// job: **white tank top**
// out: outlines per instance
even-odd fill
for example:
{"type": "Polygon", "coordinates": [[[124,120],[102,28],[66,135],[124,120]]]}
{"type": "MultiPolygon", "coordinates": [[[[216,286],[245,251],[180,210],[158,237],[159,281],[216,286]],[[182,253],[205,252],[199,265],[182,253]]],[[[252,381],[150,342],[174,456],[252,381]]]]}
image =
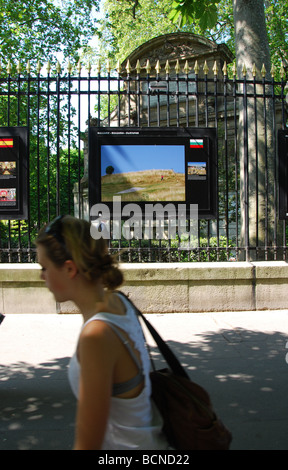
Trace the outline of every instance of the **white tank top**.
{"type": "MultiPolygon", "coordinates": [[[[126,332],[134,344],[135,349],[139,350],[145,382],[143,390],[136,398],[124,399],[112,396],[110,411],[106,432],[102,448],[104,450],[146,450],[167,449],[168,445],[167,441],[162,432],[162,419],[156,407],[150,397],[151,393],[151,384],[149,375],[150,371],[150,359],[146,348],[140,323],[132,305],[127,299],[119,296],[126,306],[126,311],[125,315],[116,315],[104,312],[98,313],[92,317],[83,325],[82,330],[88,322],[100,320],[105,321],[119,327],[126,332]]],[[[70,362],[68,376],[73,393],[78,399],[78,392],[80,372],[80,366],[75,352],[70,362]]]]}

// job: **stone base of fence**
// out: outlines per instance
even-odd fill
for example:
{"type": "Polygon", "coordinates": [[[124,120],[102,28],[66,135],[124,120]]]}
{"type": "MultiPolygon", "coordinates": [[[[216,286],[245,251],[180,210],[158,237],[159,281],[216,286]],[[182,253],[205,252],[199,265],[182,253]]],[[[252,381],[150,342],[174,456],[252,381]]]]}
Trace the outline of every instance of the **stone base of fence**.
{"type": "MultiPolygon", "coordinates": [[[[288,264],[284,262],[227,262],[222,263],[181,263],[121,264],[126,279],[122,290],[129,295],[142,311],[148,313],[198,312],[213,311],[240,311],[274,309],[283,309],[288,308],[288,264]]],[[[72,302],[56,303],[53,296],[45,286],[44,282],[40,280],[40,267],[36,264],[1,264],[0,269],[0,311],[4,314],[35,313],[79,313],[72,302]]]]}

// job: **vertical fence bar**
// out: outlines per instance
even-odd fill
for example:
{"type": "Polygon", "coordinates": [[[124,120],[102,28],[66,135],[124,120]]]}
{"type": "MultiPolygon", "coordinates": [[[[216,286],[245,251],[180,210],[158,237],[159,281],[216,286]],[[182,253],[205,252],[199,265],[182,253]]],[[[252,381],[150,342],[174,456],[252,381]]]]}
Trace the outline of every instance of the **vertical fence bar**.
{"type": "MultiPolygon", "coordinates": [[[[20,126],[20,120],[21,100],[21,76],[20,78],[21,72],[21,68],[20,63],[18,63],[17,72],[18,70],[17,87],[17,126],[20,126]]],[[[22,259],[22,254],[21,233],[21,221],[17,220],[18,242],[17,240],[18,248],[18,262],[20,263],[22,259]]]]}
{"type": "MultiPolygon", "coordinates": [[[[30,132],[31,128],[30,117],[30,108],[31,84],[30,67],[28,62],[27,67],[27,75],[28,73],[27,80],[27,124],[28,131],[27,144],[27,148],[30,149],[30,132]]],[[[28,204],[28,262],[31,262],[32,258],[32,254],[31,231],[31,191],[30,186],[28,183],[27,195],[29,203],[28,204]]],[[[28,177],[30,176],[30,159],[28,159],[28,165],[27,172],[29,176],[28,177]]]]}
{"type": "MultiPolygon", "coordinates": [[[[88,144],[90,140],[91,124],[91,66],[89,61],[87,68],[88,76],[88,121],[88,132],[87,130],[88,144]]],[[[87,197],[89,201],[89,188],[87,188],[87,197]]],[[[85,161],[83,161],[83,165],[84,171],[85,173],[85,161]]],[[[88,168],[87,170],[87,177],[88,175],[88,168]]],[[[83,150],[83,154],[85,151],[86,150],[83,150]]]]}
{"type": "MultiPolygon", "coordinates": [[[[227,68],[223,66],[223,88],[224,110],[224,147],[225,169],[225,183],[226,187],[225,202],[225,221],[226,243],[226,259],[229,260],[229,235],[230,237],[229,228],[229,172],[228,149],[228,130],[227,107],[227,101],[228,97],[227,86],[227,68]]],[[[219,200],[219,194],[218,197],[219,200]]]]}
{"type": "Polygon", "coordinates": [[[258,225],[259,217],[259,196],[258,198],[259,192],[259,170],[258,157],[259,153],[258,148],[258,117],[257,94],[257,84],[256,69],[254,66],[252,70],[253,78],[253,105],[254,125],[255,135],[254,139],[255,143],[254,142],[255,148],[255,176],[256,196],[255,219],[257,221],[256,226],[256,258],[260,252],[259,251],[259,247],[258,243],[259,239],[259,223],[258,225]]]}
{"type": "Polygon", "coordinates": [[[51,213],[50,192],[50,65],[48,61],[47,70],[47,153],[46,157],[47,173],[47,220],[50,221],[51,219],[51,213]]]}
{"type": "Polygon", "coordinates": [[[41,220],[42,216],[40,206],[40,177],[41,173],[40,164],[40,149],[39,151],[40,145],[40,98],[41,94],[40,87],[40,70],[38,70],[37,75],[37,129],[37,152],[36,150],[37,158],[37,213],[38,215],[37,220],[37,224],[38,228],[40,228],[41,220]]]}
{"type": "Polygon", "coordinates": [[[147,89],[147,110],[147,124],[149,128],[151,126],[150,111],[150,75],[151,67],[148,59],[146,66],[146,71],[147,89]]]}
{"type": "Polygon", "coordinates": [[[108,60],[107,69],[107,90],[108,108],[108,126],[110,126],[110,122],[111,108],[111,88],[110,71],[110,64],[108,60]]]}
{"type": "Polygon", "coordinates": [[[198,79],[199,69],[198,63],[196,60],[194,68],[195,76],[195,126],[198,127],[199,127],[199,83],[198,79]]]}
{"type": "Polygon", "coordinates": [[[242,175],[243,181],[243,197],[242,202],[243,206],[244,228],[244,246],[246,261],[250,261],[249,235],[249,205],[248,190],[249,184],[248,161],[248,133],[247,124],[248,122],[247,87],[246,71],[244,67],[243,74],[243,80],[242,84],[243,90],[243,165],[244,175],[242,175]]]}
{"type": "Polygon", "coordinates": [[[179,71],[180,73],[179,61],[177,61],[175,66],[176,78],[176,124],[178,128],[180,124],[180,111],[179,106],[180,108],[179,97],[179,71]]]}
{"type": "Polygon", "coordinates": [[[234,141],[233,140],[234,160],[235,189],[236,209],[235,223],[236,227],[236,242],[235,257],[238,262],[239,259],[239,209],[239,183],[240,175],[238,155],[238,144],[237,146],[238,138],[238,131],[237,133],[238,125],[237,113],[238,107],[237,91],[236,68],[236,64],[233,68],[233,83],[232,87],[233,105],[234,141]]]}
{"type": "Polygon", "coordinates": [[[98,123],[100,123],[101,117],[101,107],[100,109],[101,103],[101,92],[100,94],[101,86],[101,67],[100,60],[98,61],[97,72],[97,111],[97,119],[98,123]]]}
{"type": "MultiPolygon", "coordinates": [[[[8,91],[7,110],[7,125],[9,126],[11,125],[10,120],[10,112],[11,92],[11,65],[9,61],[7,68],[8,76],[8,91]]],[[[10,262],[12,261],[11,256],[12,252],[11,248],[11,222],[12,221],[8,220],[8,261],[10,262]]]]}
{"type": "Polygon", "coordinates": [[[275,95],[274,72],[274,67],[271,68],[272,84],[271,90],[272,100],[272,117],[273,121],[272,122],[273,144],[273,153],[275,157],[274,160],[273,177],[274,175],[273,183],[274,191],[273,196],[274,208],[273,206],[274,214],[274,220],[273,241],[274,245],[273,254],[273,258],[276,262],[277,258],[277,243],[278,221],[277,219],[278,215],[278,210],[277,203],[278,197],[277,184],[278,178],[277,179],[278,170],[278,164],[276,156],[277,156],[276,133],[276,113],[275,102],[276,98],[275,95]]]}
{"type": "Polygon", "coordinates": [[[120,127],[121,117],[121,69],[120,62],[118,62],[117,67],[117,92],[118,102],[117,107],[118,105],[117,114],[117,123],[118,127],[120,127]]]}
{"type": "Polygon", "coordinates": [[[136,112],[137,126],[140,127],[141,115],[141,107],[140,103],[141,103],[140,79],[140,75],[141,71],[140,63],[138,60],[136,67],[136,79],[135,83],[136,89],[136,112]]]}
{"type": "Polygon", "coordinates": [[[166,83],[167,87],[166,92],[166,117],[167,127],[170,127],[170,67],[169,62],[167,59],[165,68],[166,74],[166,83]]]}
{"type": "MultiPolygon", "coordinates": [[[[218,78],[217,73],[218,75],[218,69],[216,61],[215,61],[213,69],[214,75],[214,125],[217,132],[218,132],[218,78]]],[[[217,244],[216,251],[217,261],[221,260],[220,259],[221,251],[220,246],[219,225],[219,218],[218,216],[216,223],[216,227],[217,244]]],[[[218,143],[216,140],[216,154],[219,155],[218,143]]],[[[216,192],[218,201],[218,207],[219,205],[219,192],[217,188],[216,192]]],[[[208,223],[210,229],[211,224],[210,219],[208,223]]],[[[228,246],[228,237],[226,242],[227,248],[228,246]]],[[[225,220],[226,226],[228,222],[228,219],[225,220]]]]}
{"type": "Polygon", "coordinates": [[[205,112],[205,127],[208,127],[209,123],[208,125],[208,69],[209,71],[206,61],[203,67],[204,75],[204,94],[205,112]]]}
{"type": "Polygon", "coordinates": [[[131,78],[130,76],[131,72],[131,68],[129,60],[128,61],[126,66],[127,76],[127,112],[128,126],[132,125],[131,124],[131,78]]]}
{"type": "Polygon", "coordinates": [[[186,84],[185,91],[185,103],[186,125],[188,128],[190,120],[189,109],[189,68],[189,66],[187,60],[184,67],[185,79],[185,86],[186,84]]]}
{"type": "Polygon", "coordinates": [[[56,90],[56,100],[57,115],[56,120],[57,118],[56,139],[56,215],[58,216],[60,213],[60,157],[60,108],[61,98],[60,94],[61,82],[61,67],[58,61],[57,67],[56,90]]]}
{"type": "Polygon", "coordinates": [[[71,73],[72,69],[70,63],[68,63],[67,72],[68,70],[67,95],[67,127],[68,125],[67,134],[67,144],[68,146],[67,153],[68,162],[67,160],[68,172],[68,179],[67,183],[68,193],[68,202],[67,200],[68,207],[68,211],[69,215],[72,211],[71,202],[71,146],[71,87],[72,89],[71,73]]]}
{"type": "MultiPolygon", "coordinates": [[[[160,93],[159,86],[156,90],[157,104],[156,103],[157,108],[156,112],[157,126],[160,127],[160,93]]],[[[160,69],[161,69],[159,61],[158,61],[155,67],[156,73],[156,83],[159,83],[160,77],[160,69]]]]}
{"type": "Polygon", "coordinates": [[[81,192],[81,154],[80,147],[81,149],[81,116],[82,112],[81,99],[81,64],[79,60],[78,67],[78,121],[78,159],[77,180],[77,191],[78,211],[78,215],[80,219],[82,216],[81,192]]]}
{"type": "MultiPolygon", "coordinates": [[[[262,71],[263,79],[262,77],[263,95],[263,99],[264,121],[264,131],[265,153],[265,249],[265,260],[268,260],[268,232],[269,228],[268,225],[269,218],[268,214],[269,206],[269,194],[268,171],[268,161],[267,138],[267,111],[266,84],[265,75],[262,71]]],[[[269,102],[268,105],[269,107],[269,102]]]]}

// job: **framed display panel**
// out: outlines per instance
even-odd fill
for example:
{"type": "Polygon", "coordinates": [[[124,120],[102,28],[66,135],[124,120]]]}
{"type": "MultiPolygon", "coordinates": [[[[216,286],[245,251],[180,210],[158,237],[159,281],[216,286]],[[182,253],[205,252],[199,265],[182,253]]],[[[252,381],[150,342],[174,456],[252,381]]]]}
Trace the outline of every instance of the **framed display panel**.
{"type": "Polygon", "coordinates": [[[283,220],[288,218],[288,129],[284,130],[278,130],[278,157],[279,179],[279,219],[283,220]]]}
{"type": "Polygon", "coordinates": [[[165,206],[172,203],[177,210],[186,205],[187,215],[190,209],[190,204],[198,205],[198,218],[217,218],[217,142],[216,129],[209,128],[97,128],[91,127],[89,137],[89,208],[96,204],[106,204],[111,214],[115,208],[114,199],[121,200],[121,214],[125,213],[125,206],[132,203],[140,208],[144,218],[145,206],[159,204],[165,206]]]}
{"type": "Polygon", "coordinates": [[[27,219],[28,213],[28,202],[27,198],[28,190],[28,158],[27,143],[28,129],[23,127],[0,127],[0,219],[27,219]]]}

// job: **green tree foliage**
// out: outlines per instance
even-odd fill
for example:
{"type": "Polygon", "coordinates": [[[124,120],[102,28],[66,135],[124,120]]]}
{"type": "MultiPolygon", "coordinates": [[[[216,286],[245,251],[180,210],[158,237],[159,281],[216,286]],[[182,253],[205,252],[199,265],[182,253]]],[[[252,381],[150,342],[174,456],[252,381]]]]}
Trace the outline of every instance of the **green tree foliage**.
{"type": "Polygon", "coordinates": [[[173,22],[178,23],[180,27],[182,27],[187,24],[192,24],[195,20],[199,20],[199,26],[203,31],[207,29],[213,28],[217,21],[218,14],[217,7],[221,0],[201,0],[201,2],[197,0],[174,0],[172,4],[172,8],[168,16],[173,22]]]}
{"type": "MultiPolygon", "coordinates": [[[[102,27],[100,43],[102,56],[123,60],[137,47],[149,40],[162,34],[180,31],[189,31],[202,35],[219,43],[224,41],[233,53],[235,50],[235,42],[233,8],[233,0],[142,0],[138,1],[132,0],[105,0],[104,5],[105,16],[102,23],[102,27]]],[[[288,23],[287,18],[288,0],[264,0],[267,30],[271,54],[272,63],[277,67],[282,63],[287,67],[288,63],[288,23]]]]}
{"type": "Polygon", "coordinates": [[[271,55],[273,62],[276,67],[279,67],[282,61],[284,68],[288,69],[288,23],[287,18],[288,4],[288,0],[265,0],[264,4],[266,8],[266,21],[269,39],[271,55]]]}
{"type": "MultiPolygon", "coordinates": [[[[100,54],[105,58],[109,57],[115,60],[124,60],[130,52],[145,42],[159,35],[179,31],[179,26],[173,23],[168,17],[171,7],[171,0],[143,0],[137,4],[137,8],[133,8],[134,2],[126,0],[105,0],[103,5],[105,16],[102,22],[100,45],[100,54]]],[[[197,25],[186,25],[181,29],[187,31],[197,30],[197,25]]]]}
{"type": "MultiPolygon", "coordinates": [[[[177,22],[180,26],[193,23],[194,20],[200,18],[199,25],[204,33],[208,30],[215,35],[230,40],[229,45],[233,50],[234,35],[233,12],[233,0],[203,0],[200,2],[196,0],[173,0],[171,11],[169,17],[173,22],[177,22]]],[[[265,10],[266,22],[269,44],[271,53],[272,63],[278,67],[282,62],[287,69],[288,67],[288,23],[287,18],[288,0],[263,0],[265,10]]],[[[250,1],[250,7],[253,8],[253,1],[250,1]]],[[[234,0],[235,5],[238,2],[234,0]]]]}
{"type": "Polygon", "coordinates": [[[86,46],[91,37],[97,33],[97,23],[93,14],[98,8],[98,0],[23,0],[19,1],[11,0],[0,0],[0,57],[2,62],[23,60],[35,63],[39,60],[54,61],[57,54],[62,53],[64,57],[69,57],[77,58],[81,48],[86,46]]]}

